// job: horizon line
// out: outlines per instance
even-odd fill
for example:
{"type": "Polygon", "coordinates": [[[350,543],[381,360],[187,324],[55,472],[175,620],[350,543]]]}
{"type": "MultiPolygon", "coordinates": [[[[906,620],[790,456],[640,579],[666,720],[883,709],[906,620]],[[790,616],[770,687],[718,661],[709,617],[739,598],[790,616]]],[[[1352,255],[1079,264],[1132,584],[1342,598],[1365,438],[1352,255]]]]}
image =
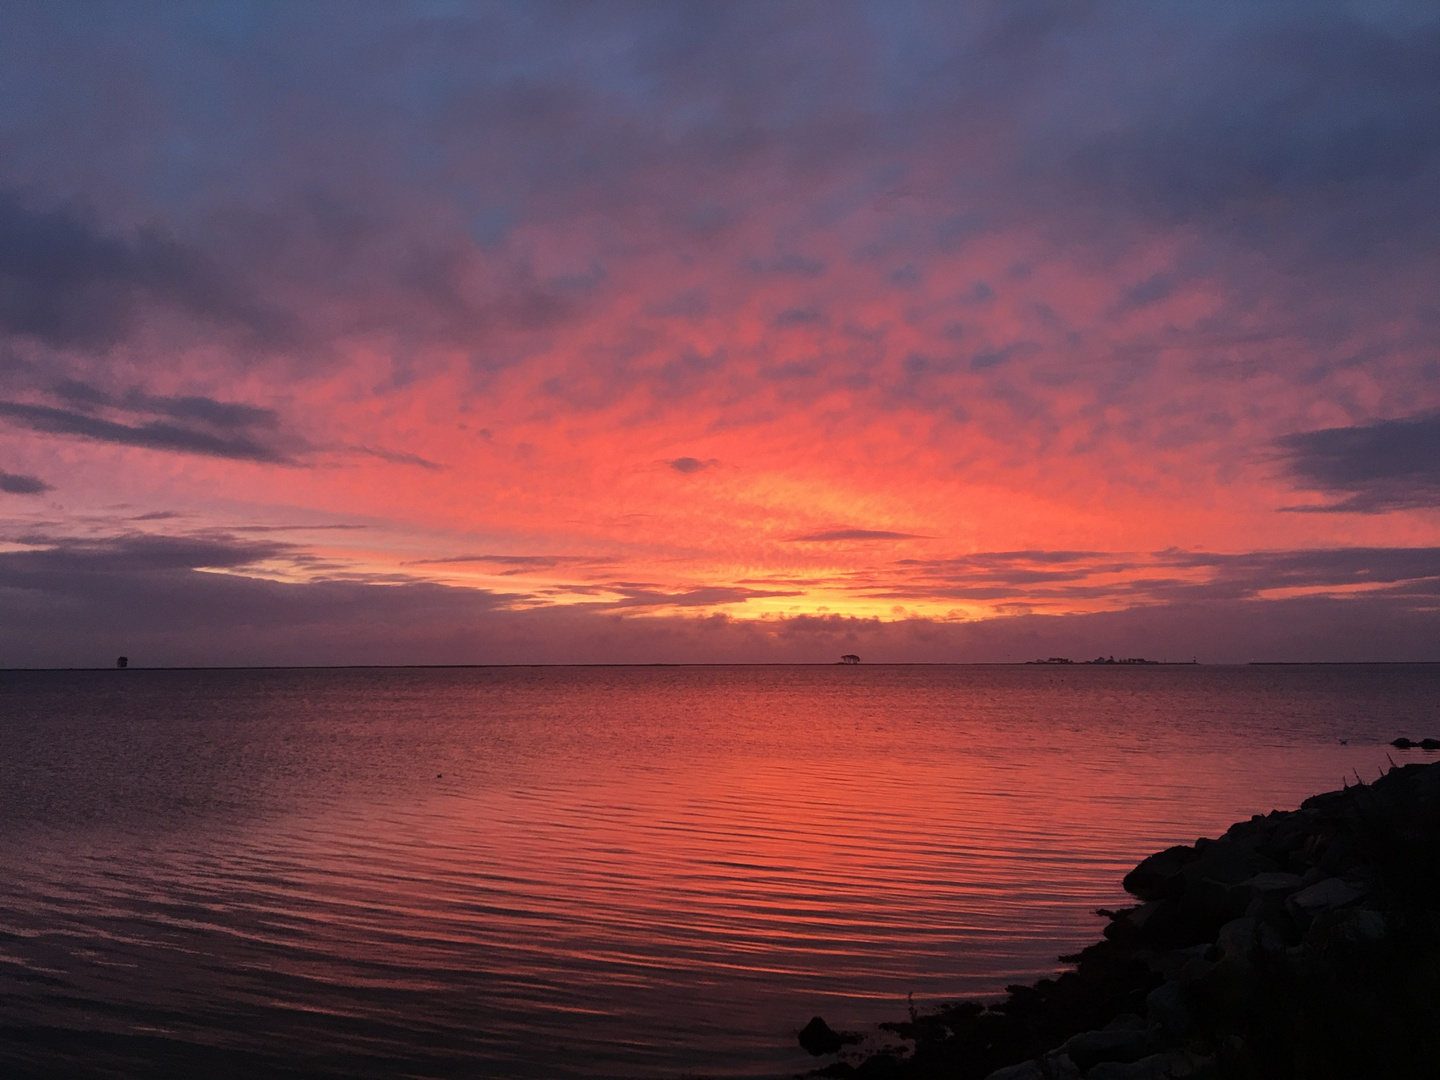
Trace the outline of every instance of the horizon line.
{"type": "Polygon", "coordinates": [[[536,668],[778,667],[996,667],[1001,666],[1066,668],[1229,667],[1268,666],[1440,666],[1440,660],[1304,660],[1294,661],[1260,660],[1223,662],[1177,661],[1162,660],[1143,663],[1100,663],[1078,661],[1067,664],[1053,664],[1031,661],[883,661],[855,664],[832,661],[788,661],[572,662],[429,664],[325,664],[183,665],[129,666],[0,667],[0,673],[110,671],[276,671],[333,670],[444,670],[536,668]]]}

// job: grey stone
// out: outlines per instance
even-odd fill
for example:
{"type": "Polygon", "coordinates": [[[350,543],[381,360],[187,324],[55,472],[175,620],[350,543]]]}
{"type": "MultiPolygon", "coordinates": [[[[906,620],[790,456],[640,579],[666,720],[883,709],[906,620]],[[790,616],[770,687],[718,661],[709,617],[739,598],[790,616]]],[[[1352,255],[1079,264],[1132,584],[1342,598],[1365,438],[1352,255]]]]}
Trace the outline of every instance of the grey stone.
{"type": "Polygon", "coordinates": [[[1108,1062],[1097,1065],[1087,1073],[1087,1080],[1178,1080],[1206,1075],[1213,1066],[1213,1059],[1182,1050],[1172,1050],[1150,1056],[1131,1063],[1108,1062]]]}
{"type": "Polygon", "coordinates": [[[1200,857],[1183,868],[1182,874],[1191,885],[1203,881],[1209,881],[1225,886],[1235,885],[1275,868],[1272,862],[1256,853],[1245,849],[1245,845],[1237,842],[1218,841],[1207,846],[1200,857]]]}
{"type": "Polygon", "coordinates": [[[1038,1061],[1032,1060],[1015,1065],[1005,1067],[990,1073],[986,1080],[1047,1080],[1041,1065],[1038,1061]]]}
{"type": "Polygon", "coordinates": [[[1082,1080],[1082,1071],[1068,1055],[1060,1051],[1052,1051],[1043,1058],[1041,1062],[1042,1072],[1048,1080],[1082,1080]]]}
{"type": "Polygon", "coordinates": [[[1193,1022],[1190,1010],[1185,1000],[1182,985],[1176,981],[1168,981],[1149,993],[1146,1000],[1150,1019],[1169,1034],[1176,1036],[1184,1036],[1189,1030],[1193,1022]]]}
{"type": "Polygon", "coordinates": [[[1304,884],[1302,877],[1296,874],[1275,871],[1261,873],[1241,883],[1241,887],[1247,888],[1256,892],[1293,892],[1302,888],[1304,884]]]}
{"type": "Polygon", "coordinates": [[[1307,914],[1312,915],[1344,906],[1357,900],[1365,895],[1365,891],[1357,886],[1336,877],[1329,877],[1305,888],[1291,896],[1289,901],[1294,907],[1307,914]]]}
{"type": "Polygon", "coordinates": [[[1282,951],[1285,947],[1285,940],[1274,927],[1252,916],[1232,920],[1222,926],[1217,936],[1216,946],[1225,959],[1248,959],[1255,950],[1271,953],[1282,951]]]}
{"type": "Polygon", "coordinates": [[[1115,1061],[1128,1062],[1144,1057],[1156,1049],[1154,1039],[1142,1018],[1134,1017],[1132,1023],[1121,1026],[1111,1026],[1103,1030],[1083,1032],[1073,1036],[1059,1048],[1081,1069],[1088,1069],[1101,1062],[1115,1061]]]}
{"type": "Polygon", "coordinates": [[[1347,941],[1354,943],[1379,941],[1385,936],[1387,929],[1385,917],[1381,912],[1368,909],[1359,909],[1343,913],[1335,925],[1334,934],[1347,941]]]}
{"type": "Polygon", "coordinates": [[[1166,951],[1146,961],[1151,970],[1160,973],[1167,980],[1177,979],[1184,970],[1196,959],[1205,959],[1211,947],[1209,944],[1201,944],[1182,949],[1166,951]]]}
{"type": "Polygon", "coordinates": [[[1149,901],[1138,906],[1126,916],[1127,921],[1137,929],[1143,930],[1144,926],[1162,905],[1164,901],[1149,901]]]}
{"type": "Polygon", "coordinates": [[[1176,975],[1175,979],[1182,984],[1188,984],[1201,980],[1216,966],[1214,962],[1202,957],[1196,957],[1189,960],[1176,975]]]}
{"type": "Polygon", "coordinates": [[[1228,958],[1247,957],[1252,950],[1256,933],[1257,923],[1253,917],[1242,917],[1224,924],[1217,935],[1216,944],[1223,956],[1228,958]]]}

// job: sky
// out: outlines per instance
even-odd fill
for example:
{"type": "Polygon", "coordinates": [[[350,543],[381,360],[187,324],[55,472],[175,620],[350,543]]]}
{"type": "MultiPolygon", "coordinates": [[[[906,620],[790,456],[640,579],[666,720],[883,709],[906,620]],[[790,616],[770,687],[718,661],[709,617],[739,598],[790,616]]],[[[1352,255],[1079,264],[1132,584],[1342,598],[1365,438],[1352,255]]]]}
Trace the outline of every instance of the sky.
{"type": "Polygon", "coordinates": [[[17,3],[0,8],[0,667],[135,664],[829,662],[852,650],[868,661],[967,662],[1106,655],[1209,660],[1440,660],[1440,8],[1420,2],[718,3],[17,3]]]}

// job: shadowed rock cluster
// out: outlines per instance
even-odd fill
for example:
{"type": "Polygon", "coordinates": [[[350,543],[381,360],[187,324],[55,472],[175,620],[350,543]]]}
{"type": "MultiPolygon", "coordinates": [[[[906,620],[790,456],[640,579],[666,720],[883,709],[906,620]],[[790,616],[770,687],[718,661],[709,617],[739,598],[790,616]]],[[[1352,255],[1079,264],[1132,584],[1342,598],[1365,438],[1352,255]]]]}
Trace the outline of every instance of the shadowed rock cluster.
{"type": "Polygon", "coordinates": [[[1146,858],[1123,881],[1139,904],[1110,913],[1102,940],[1063,960],[1075,969],[1031,986],[1012,986],[998,1003],[962,1002],[881,1027],[914,1042],[912,1053],[877,1053],[856,1063],[840,1060],[810,1075],[963,1080],[1154,1080],[1185,1077],[1254,1080],[1347,1080],[1440,1077],[1440,764],[1394,767],[1378,781],[1312,797],[1294,812],[1277,812],[1233,825],[1222,838],[1169,849],[1146,858]]]}

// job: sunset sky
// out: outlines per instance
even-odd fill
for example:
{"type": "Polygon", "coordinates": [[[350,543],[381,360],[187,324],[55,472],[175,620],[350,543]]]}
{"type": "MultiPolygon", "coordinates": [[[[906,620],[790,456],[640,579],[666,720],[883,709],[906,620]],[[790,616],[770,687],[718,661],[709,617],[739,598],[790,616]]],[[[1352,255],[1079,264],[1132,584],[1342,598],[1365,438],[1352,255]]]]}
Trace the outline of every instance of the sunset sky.
{"type": "Polygon", "coordinates": [[[0,665],[182,664],[676,661],[1003,660],[1096,653],[1221,661],[1440,658],[1440,9],[1432,3],[885,3],[8,3],[0,13],[0,665]]]}

